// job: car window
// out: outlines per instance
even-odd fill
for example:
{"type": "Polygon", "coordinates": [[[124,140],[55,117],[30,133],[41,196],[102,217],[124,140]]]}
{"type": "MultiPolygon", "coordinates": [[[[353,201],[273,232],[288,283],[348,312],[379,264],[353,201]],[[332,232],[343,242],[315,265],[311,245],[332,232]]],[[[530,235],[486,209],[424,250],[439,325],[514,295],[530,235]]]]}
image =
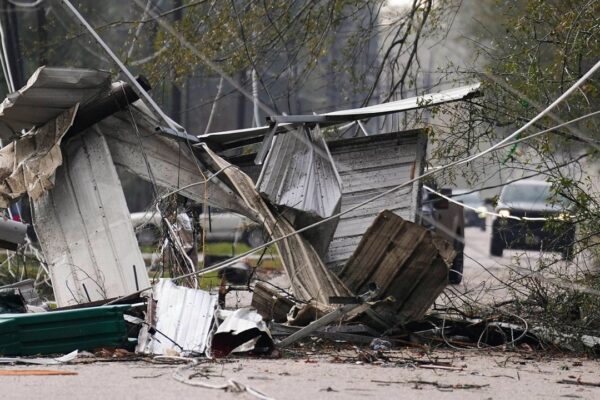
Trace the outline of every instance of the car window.
{"type": "Polygon", "coordinates": [[[472,193],[462,194],[459,193],[453,196],[453,199],[468,205],[478,205],[482,204],[482,200],[481,200],[479,195],[476,191],[472,193]]]}
{"type": "Polygon", "coordinates": [[[533,184],[535,185],[507,185],[502,192],[501,201],[505,203],[523,202],[532,203],[546,203],[551,196],[550,189],[550,185],[533,184]]]}

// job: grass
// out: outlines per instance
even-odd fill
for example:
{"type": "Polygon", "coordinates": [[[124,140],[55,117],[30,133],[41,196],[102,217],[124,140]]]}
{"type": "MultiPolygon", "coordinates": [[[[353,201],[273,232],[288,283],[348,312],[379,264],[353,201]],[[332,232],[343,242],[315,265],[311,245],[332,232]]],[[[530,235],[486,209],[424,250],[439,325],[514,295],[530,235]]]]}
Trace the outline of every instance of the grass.
{"type": "MultiPolygon", "coordinates": [[[[17,282],[18,281],[30,278],[35,279],[38,273],[40,266],[37,260],[32,257],[14,257],[11,263],[13,276],[9,272],[7,260],[9,252],[0,252],[0,286],[17,282]]],[[[233,246],[231,242],[206,242],[206,256],[230,257],[244,253],[251,249],[246,243],[239,243],[233,246]]],[[[260,270],[281,270],[282,265],[277,252],[276,247],[273,245],[268,247],[265,253],[266,257],[264,257],[260,264],[260,270]]],[[[221,282],[217,272],[212,272],[203,276],[201,280],[201,289],[208,290],[219,287],[221,282]]],[[[52,289],[46,285],[40,285],[37,289],[40,296],[49,300],[54,300],[52,289]]],[[[248,264],[255,267],[258,261],[258,257],[262,254],[263,250],[259,250],[252,254],[254,257],[247,259],[248,264]]],[[[140,247],[141,252],[146,254],[153,253],[158,250],[156,246],[144,245],[140,247]]],[[[147,271],[151,279],[157,277],[155,272],[147,271]]],[[[167,271],[161,277],[166,278],[170,277],[167,271]]],[[[198,266],[201,270],[202,265],[198,266]]]]}

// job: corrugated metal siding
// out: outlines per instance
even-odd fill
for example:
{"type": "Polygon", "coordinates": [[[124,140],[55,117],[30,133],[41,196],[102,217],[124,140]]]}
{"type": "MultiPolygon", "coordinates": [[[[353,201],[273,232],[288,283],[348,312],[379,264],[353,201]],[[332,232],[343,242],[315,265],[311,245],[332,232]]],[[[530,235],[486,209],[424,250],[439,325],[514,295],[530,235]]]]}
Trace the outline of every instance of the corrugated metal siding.
{"type": "Polygon", "coordinates": [[[432,93],[385,103],[375,105],[356,109],[343,110],[322,114],[328,116],[354,116],[365,117],[387,114],[402,111],[406,111],[466,99],[478,95],[481,84],[476,82],[475,84],[460,87],[442,91],[437,93],[432,93]]]}
{"type": "Polygon", "coordinates": [[[93,130],[88,131],[63,145],[64,164],[56,170],[55,187],[34,202],[34,223],[38,237],[49,267],[56,300],[60,307],[126,295],[150,285],[144,262],[135,237],[124,195],[106,141],[102,135],[93,130]],[[137,273],[137,286],[135,280],[134,267],[137,273]]]}
{"type": "Polygon", "coordinates": [[[27,82],[26,86],[16,92],[9,94],[0,106],[0,138],[7,139],[17,136],[23,128],[27,130],[35,126],[39,126],[53,119],[78,103],[82,106],[110,90],[110,72],[86,69],[39,67],[27,82]]]}
{"type": "MultiPolygon", "coordinates": [[[[317,115],[321,117],[334,116],[338,117],[343,116],[347,117],[347,121],[364,119],[376,116],[406,111],[467,99],[478,95],[480,90],[481,83],[476,83],[469,85],[451,89],[435,93],[425,94],[423,95],[361,108],[341,110],[317,115]]],[[[204,135],[199,135],[198,138],[205,140],[209,143],[216,144],[225,148],[231,148],[236,147],[248,141],[262,137],[270,131],[273,127],[267,126],[209,133],[204,135]]],[[[283,123],[278,125],[278,132],[287,132],[292,124],[288,123],[283,123]]]]}
{"type": "MultiPolygon", "coordinates": [[[[342,197],[341,208],[342,212],[386,190],[405,182],[413,176],[422,172],[426,145],[426,139],[422,130],[402,132],[334,141],[328,143],[333,158],[342,181],[342,197]]],[[[333,268],[343,265],[354,252],[364,233],[381,210],[387,209],[409,221],[415,221],[418,208],[419,184],[415,183],[341,217],[325,258],[327,265],[333,268]]]]}
{"type": "Polygon", "coordinates": [[[177,286],[169,280],[163,278],[153,289],[153,299],[157,301],[154,316],[154,321],[146,321],[158,331],[151,336],[146,325],[142,328],[139,337],[139,342],[136,351],[141,353],[157,355],[179,353],[204,353],[208,343],[210,331],[219,296],[200,290],[177,286]],[[184,349],[182,350],[170,341],[174,341],[184,349]]]}
{"type": "Polygon", "coordinates": [[[326,218],[332,215],[338,207],[341,197],[341,187],[335,167],[322,138],[312,138],[301,126],[297,131],[276,136],[256,185],[257,189],[261,195],[269,200],[272,204],[285,206],[315,217],[326,218]]]}

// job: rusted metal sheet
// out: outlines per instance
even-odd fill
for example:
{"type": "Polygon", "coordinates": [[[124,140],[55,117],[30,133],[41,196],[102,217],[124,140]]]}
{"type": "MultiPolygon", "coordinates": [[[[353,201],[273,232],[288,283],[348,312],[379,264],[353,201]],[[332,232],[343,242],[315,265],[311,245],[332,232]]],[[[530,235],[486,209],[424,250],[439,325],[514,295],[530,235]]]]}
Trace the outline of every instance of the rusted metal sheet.
{"type": "Polygon", "coordinates": [[[166,355],[180,354],[187,355],[204,353],[207,347],[214,316],[217,305],[218,295],[209,293],[205,291],[178,286],[168,279],[162,279],[153,289],[153,294],[150,300],[146,316],[146,321],[139,334],[136,352],[145,354],[166,355]],[[150,327],[156,328],[153,334],[150,327]]]}
{"type": "Polygon", "coordinates": [[[375,283],[379,289],[376,299],[393,298],[393,301],[379,303],[374,306],[374,312],[389,324],[420,319],[447,285],[449,267],[455,254],[452,245],[420,225],[405,220],[390,210],[385,210],[378,214],[373,223],[364,234],[357,248],[338,276],[349,289],[356,293],[367,291],[370,283],[375,283]]]}
{"type": "MultiPolygon", "coordinates": [[[[342,212],[384,191],[400,184],[423,172],[426,147],[426,136],[422,129],[327,142],[342,181],[342,195],[341,208],[342,212]]],[[[339,269],[353,254],[365,231],[373,222],[378,213],[384,209],[390,210],[409,221],[415,221],[419,207],[420,192],[419,183],[416,182],[410,186],[390,194],[352,212],[341,216],[324,260],[330,268],[339,269]]]]}
{"type": "Polygon", "coordinates": [[[36,126],[40,126],[53,119],[77,104],[83,106],[109,91],[110,87],[110,72],[87,69],[40,67],[32,75],[25,86],[16,92],[9,94],[0,106],[0,138],[8,139],[20,136],[22,130],[28,130],[36,126]]]}
{"type": "Polygon", "coordinates": [[[123,296],[150,285],[144,262],[135,237],[124,195],[105,139],[100,133],[91,129],[63,144],[63,165],[56,170],[55,187],[33,202],[34,225],[49,268],[56,300],[60,307],[123,296]]]}

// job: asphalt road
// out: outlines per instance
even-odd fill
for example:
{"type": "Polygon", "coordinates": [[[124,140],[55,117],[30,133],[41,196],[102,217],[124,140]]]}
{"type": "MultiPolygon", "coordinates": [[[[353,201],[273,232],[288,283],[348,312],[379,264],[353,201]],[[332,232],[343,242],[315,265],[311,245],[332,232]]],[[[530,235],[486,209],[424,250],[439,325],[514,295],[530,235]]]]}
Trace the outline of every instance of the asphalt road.
{"type": "MultiPolygon", "coordinates": [[[[495,257],[490,255],[491,226],[491,219],[488,218],[486,231],[482,231],[477,227],[466,227],[465,232],[465,260],[462,284],[454,287],[464,293],[472,293],[476,298],[494,302],[505,300],[509,294],[506,288],[506,283],[516,278],[526,276],[538,270],[538,265],[541,260],[554,262],[552,267],[543,274],[549,278],[553,278],[557,274],[569,273],[574,271],[574,264],[562,261],[559,253],[541,253],[537,251],[511,250],[505,250],[502,257],[495,257]]],[[[578,267],[585,268],[585,262],[580,255],[577,260],[578,267]]]]}

